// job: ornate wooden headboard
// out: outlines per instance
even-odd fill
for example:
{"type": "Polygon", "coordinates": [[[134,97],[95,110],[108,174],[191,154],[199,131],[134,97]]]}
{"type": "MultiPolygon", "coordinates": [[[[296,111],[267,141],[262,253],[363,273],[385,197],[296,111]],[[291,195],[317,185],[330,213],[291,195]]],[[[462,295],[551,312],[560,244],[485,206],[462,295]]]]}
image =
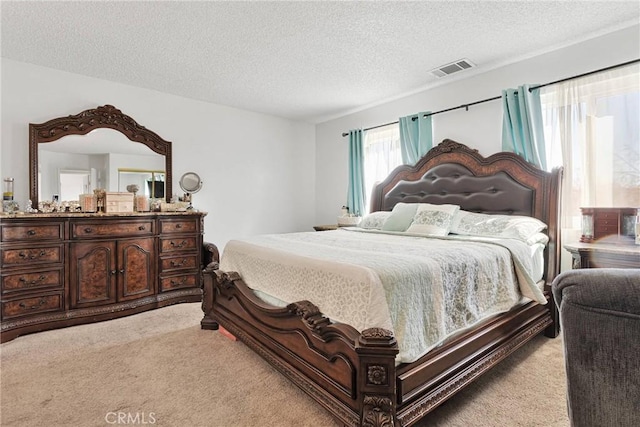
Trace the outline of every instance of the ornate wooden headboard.
{"type": "Polygon", "coordinates": [[[413,166],[404,165],[397,168],[382,182],[373,187],[371,206],[371,211],[391,210],[399,202],[412,203],[457,204],[464,210],[483,213],[528,215],[539,219],[548,225],[549,243],[546,250],[545,258],[547,265],[545,277],[548,284],[559,272],[560,237],[559,216],[562,168],[557,168],[550,172],[543,171],[514,153],[504,152],[497,153],[485,158],[475,150],[454,141],[446,139],[431,150],[413,166]]]}

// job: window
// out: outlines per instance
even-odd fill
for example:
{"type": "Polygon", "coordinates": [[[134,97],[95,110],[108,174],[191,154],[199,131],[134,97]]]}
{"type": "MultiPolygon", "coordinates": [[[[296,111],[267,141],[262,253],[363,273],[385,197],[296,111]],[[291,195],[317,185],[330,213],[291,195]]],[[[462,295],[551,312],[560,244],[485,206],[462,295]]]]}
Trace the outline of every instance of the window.
{"type": "Polygon", "coordinates": [[[369,211],[371,193],[374,185],[387,177],[393,169],[402,164],[402,160],[399,130],[398,124],[389,125],[368,130],[363,134],[363,149],[365,196],[365,211],[369,211]]]}
{"type": "Polygon", "coordinates": [[[541,88],[541,97],[547,158],[547,165],[551,167],[560,165],[564,166],[562,212],[563,241],[578,240],[580,226],[580,207],[640,207],[640,107],[640,64],[631,65],[541,88]]]}
{"type": "Polygon", "coordinates": [[[640,207],[640,108],[640,66],[635,65],[578,79],[540,89],[548,156],[547,165],[564,165],[565,173],[563,192],[571,203],[568,207],[573,215],[579,215],[579,206],[602,207],[640,207]]]}

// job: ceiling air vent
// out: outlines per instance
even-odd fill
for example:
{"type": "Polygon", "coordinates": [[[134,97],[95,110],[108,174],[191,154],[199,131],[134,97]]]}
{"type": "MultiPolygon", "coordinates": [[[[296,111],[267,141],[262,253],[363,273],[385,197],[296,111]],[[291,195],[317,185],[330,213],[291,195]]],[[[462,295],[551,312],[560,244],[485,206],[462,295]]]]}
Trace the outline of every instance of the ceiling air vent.
{"type": "Polygon", "coordinates": [[[476,66],[472,62],[467,59],[462,59],[442,66],[432,70],[431,71],[432,74],[437,77],[442,77],[476,66]]]}

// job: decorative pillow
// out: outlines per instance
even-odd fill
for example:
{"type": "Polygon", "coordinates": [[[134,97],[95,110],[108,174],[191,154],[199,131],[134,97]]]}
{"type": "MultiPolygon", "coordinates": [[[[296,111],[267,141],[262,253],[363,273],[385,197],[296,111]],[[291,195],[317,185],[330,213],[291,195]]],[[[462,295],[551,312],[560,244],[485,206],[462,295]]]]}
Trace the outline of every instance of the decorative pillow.
{"type": "Polygon", "coordinates": [[[479,236],[510,238],[518,239],[527,242],[530,240],[533,244],[540,239],[539,233],[547,227],[542,221],[532,217],[516,215],[506,215],[474,213],[460,210],[457,214],[451,228],[450,232],[455,234],[479,236]]]}
{"type": "Polygon", "coordinates": [[[377,211],[367,215],[362,219],[358,225],[360,228],[369,229],[374,229],[381,230],[384,223],[390,217],[392,213],[388,211],[377,211]]]}
{"type": "Polygon", "coordinates": [[[382,230],[387,231],[393,231],[404,232],[412,223],[418,204],[414,203],[406,203],[400,202],[395,205],[391,213],[391,215],[385,222],[382,227],[382,230]]]}
{"type": "Polygon", "coordinates": [[[451,224],[455,215],[459,211],[459,206],[447,204],[440,205],[420,203],[417,209],[411,225],[406,231],[409,233],[413,233],[436,236],[446,236],[450,231],[451,224]]]}

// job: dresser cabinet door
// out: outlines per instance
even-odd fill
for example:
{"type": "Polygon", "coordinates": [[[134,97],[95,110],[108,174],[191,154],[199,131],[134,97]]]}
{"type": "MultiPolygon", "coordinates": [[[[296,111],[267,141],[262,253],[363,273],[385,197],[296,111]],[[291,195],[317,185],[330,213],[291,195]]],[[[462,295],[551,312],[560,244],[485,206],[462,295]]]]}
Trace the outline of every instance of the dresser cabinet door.
{"type": "Polygon", "coordinates": [[[79,308],[116,302],[116,280],[118,276],[116,245],[116,241],[105,241],[103,242],[90,242],[72,243],[70,251],[70,284],[71,304],[72,308],[79,308]]]}
{"type": "Polygon", "coordinates": [[[146,239],[124,240],[118,243],[118,300],[120,301],[138,298],[155,293],[155,274],[154,238],[144,238],[146,239]]]}

